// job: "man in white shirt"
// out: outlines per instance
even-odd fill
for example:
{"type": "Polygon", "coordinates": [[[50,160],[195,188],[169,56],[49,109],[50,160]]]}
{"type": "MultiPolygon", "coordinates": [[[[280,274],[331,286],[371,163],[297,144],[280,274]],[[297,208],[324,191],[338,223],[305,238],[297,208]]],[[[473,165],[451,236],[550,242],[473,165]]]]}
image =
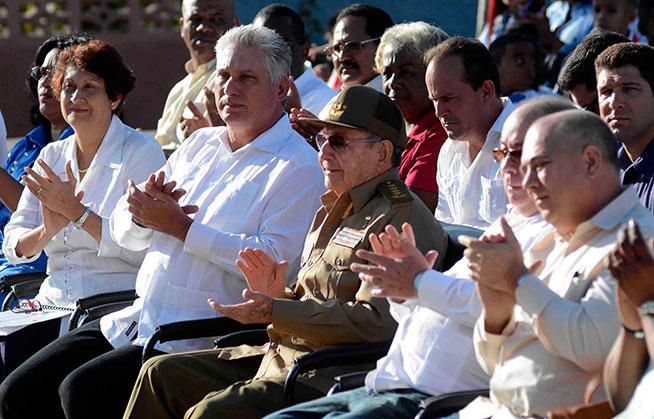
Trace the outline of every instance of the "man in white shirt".
{"type": "Polygon", "coordinates": [[[306,68],[305,64],[310,46],[306,36],[304,23],[301,16],[289,6],[281,4],[272,4],[260,10],[253,20],[254,25],[264,26],[274,30],[285,40],[291,50],[292,63],[291,68],[291,74],[299,94],[302,108],[309,110],[312,114],[318,114],[332,98],[336,96],[336,92],[320,79],[315,76],[311,68],[306,68]]]}
{"type": "MultiPolygon", "coordinates": [[[[388,355],[377,362],[377,368],[367,375],[364,387],[289,408],[272,415],[266,419],[293,417],[332,415],[355,415],[372,417],[382,413],[396,417],[414,417],[419,409],[420,402],[429,396],[458,391],[487,388],[489,376],[481,370],[475,358],[472,342],[473,328],[481,312],[481,305],[464,258],[443,274],[433,269],[428,257],[423,257],[411,240],[412,228],[405,225],[403,237],[391,226],[372,243],[380,243],[370,252],[361,252],[364,259],[379,265],[353,265],[352,269],[363,274],[365,280],[372,282],[376,293],[389,299],[392,314],[399,325],[388,355]]],[[[500,162],[504,187],[512,207],[507,217],[517,234],[523,251],[528,250],[535,241],[550,229],[522,187],[519,161],[524,135],[533,121],[545,115],[575,107],[566,101],[549,97],[527,102],[507,118],[500,147],[495,154],[500,162]]],[[[499,228],[499,223],[494,223],[485,234],[494,234],[499,228]]]]}
{"type": "MultiPolygon", "coordinates": [[[[190,59],[185,65],[185,69],[188,74],[171,89],[165,103],[161,117],[157,124],[155,139],[166,149],[176,149],[185,137],[180,125],[189,101],[193,102],[200,110],[204,112],[204,87],[212,85],[216,67],[214,46],[219,37],[232,27],[239,24],[232,0],[183,0],[182,5],[182,16],[179,22],[181,36],[189,52],[190,59]]],[[[190,118],[193,116],[188,109],[185,117],[190,118]]]]}
{"type": "Polygon", "coordinates": [[[441,222],[466,225],[478,228],[485,228],[506,212],[507,199],[502,186],[499,164],[493,160],[492,150],[499,146],[500,133],[505,120],[515,107],[508,99],[499,97],[499,75],[492,57],[486,48],[478,41],[470,38],[455,37],[442,42],[426,56],[428,64],[426,79],[428,89],[436,114],[448,135],[438,157],[437,170],[438,200],[435,216],[441,222]]]}
{"type": "MultiPolygon", "coordinates": [[[[240,250],[249,246],[263,249],[277,261],[286,260],[290,265],[289,275],[296,271],[303,240],[324,188],[316,154],[291,128],[282,105],[289,87],[290,53],[287,44],[271,29],[249,25],[234,28],[226,33],[216,45],[218,59],[215,93],[220,114],[227,126],[199,130],[172,155],[160,173],[141,186],[130,185],[128,194],[120,200],[110,220],[112,238],[130,250],[148,250],[137,276],[136,290],[139,297],[132,306],[104,317],[62,338],[34,364],[35,374],[41,374],[41,365],[50,365],[54,374],[40,379],[51,384],[42,390],[42,409],[49,412],[65,413],[66,417],[87,417],[101,414],[111,417],[121,417],[141,365],[142,346],[159,324],[219,316],[206,302],[209,297],[225,305],[242,301],[241,292],[246,286],[243,277],[234,265],[240,250]],[[70,352],[88,354],[88,363],[71,365],[70,352]]],[[[212,345],[208,340],[194,346],[181,342],[159,346],[161,351],[178,352],[212,345]]],[[[19,411],[9,394],[2,399],[5,409],[19,411]]]]}
{"type": "MultiPolygon", "coordinates": [[[[490,243],[467,238],[461,241],[468,246],[465,253],[474,280],[478,282],[484,313],[475,326],[474,342],[478,361],[484,370],[491,375],[490,387],[492,402],[477,400],[460,412],[461,416],[505,418],[532,416],[546,416],[549,411],[582,404],[585,388],[592,377],[602,371],[603,364],[620,326],[615,303],[615,286],[603,260],[611,250],[621,226],[632,218],[638,221],[646,235],[654,233],[654,216],[640,204],[634,189],[621,187],[615,148],[615,138],[599,117],[587,111],[571,110],[543,117],[532,125],[525,138],[520,165],[524,175],[522,184],[545,220],[556,229],[533,246],[532,251],[523,256],[515,237],[505,220],[501,220],[502,232],[490,243]]],[[[595,396],[604,397],[601,390],[595,396]]]]}

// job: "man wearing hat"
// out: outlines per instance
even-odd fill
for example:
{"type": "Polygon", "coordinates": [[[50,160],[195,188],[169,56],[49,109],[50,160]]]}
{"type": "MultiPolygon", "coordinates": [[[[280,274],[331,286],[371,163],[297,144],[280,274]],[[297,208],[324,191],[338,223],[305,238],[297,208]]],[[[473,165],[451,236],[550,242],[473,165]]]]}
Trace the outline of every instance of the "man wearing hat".
{"type": "MultiPolygon", "coordinates": [[[[328,191],[321,197],[322,207],[318,210],[305,242],[300,271],[291,289],[283,283],[285,262],[277,263],[262,251],[245,249],[238,264],[250,287],[243,292],[244,303],[223,306],[210,300],[209,304],[219,312],[243,323],[268,323],[270,342],[262,347],[247,346],[157,357],[143,365],[124,417],[191,418],[220,417],[259,417],[284,407],[283,387],[285,377],[295,358],[309,352],[328,347],[384,341],[392,338],[396,325],[389,312],[387,299],[372,298],[370,285],[359,280],[358,275],[350,270],[351,262],[365,263],[355,255],[357,249],[370,249],[369,235],[381,233],[386,225],[391,224],[399,228],[403,222],[409,222],[416,232],[416,242],[421,251],[436,250],[440,253],[434,267],[439,269],[448,239],[429,210],[399,179],[397,167],[406,142],[403,119],[399,110],[389,98],[371,88],[363,86],[354,86],[344,89],[332,104],[327,118],[309,120],[318,130],[319,158],[328,191]]],[[[348,371],[343,368],[329,368],[299,379],[296,389],[296,399],[301,402],[322,396],[333,383],[333,377],[348,371]]]]}

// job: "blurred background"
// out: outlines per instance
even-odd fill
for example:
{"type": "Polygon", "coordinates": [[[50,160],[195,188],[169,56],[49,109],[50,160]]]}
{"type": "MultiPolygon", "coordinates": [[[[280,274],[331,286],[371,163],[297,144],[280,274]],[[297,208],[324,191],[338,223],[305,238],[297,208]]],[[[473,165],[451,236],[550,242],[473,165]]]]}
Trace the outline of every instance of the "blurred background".
{"type": "MultiPolygon", "coordinates": [[[[129,125],[147,130],[154,129],[170,88],[185,75],[184,67],[188,54],[179,35],[179,22],[181,0],[0,0],[0,110],[4,115],[9,137],[21,136],[31,128],[28,115],[30,106],[26,82],[30,64],[36,49],[47,37],[59,32],[82,31],[109,42],[119,49],[136,74],[136,86],[126,102],[125,119],[129,125]]],[[[439,26],[450,34],[474,36],[477,25],[477,0],[408,0],[372,1],[366,3],[383,8],[391,15],[396,23],[407,21],[420,20],[439,26]]],[[[237,13],[241,23],[250,23],[255,14],[264,6],[276,2],[289,4],[303,16],[312,41],[318,45],[325,43],[323,36],[325,22],[343,7],[354,2],[335,0],[326,1],[312,0],[282,1],[235,0],[237,13]]]]}

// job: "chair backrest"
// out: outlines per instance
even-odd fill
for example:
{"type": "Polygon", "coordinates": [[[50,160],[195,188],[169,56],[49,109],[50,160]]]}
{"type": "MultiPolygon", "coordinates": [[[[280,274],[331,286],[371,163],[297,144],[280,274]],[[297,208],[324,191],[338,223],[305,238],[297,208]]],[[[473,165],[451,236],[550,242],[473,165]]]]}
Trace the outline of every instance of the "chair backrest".
{"type": "Polygon", "coordinates": [[[466,235],[474,237],[478,237],[484,232],[476,228],[464,225],[441,223],[442,228],[448,236],[448,243],[443,263],[443,271],[445,271],[452,267],[454,264],[462,258],[465,247],[458,242],[458,237],[461,235],[466,235]]]}

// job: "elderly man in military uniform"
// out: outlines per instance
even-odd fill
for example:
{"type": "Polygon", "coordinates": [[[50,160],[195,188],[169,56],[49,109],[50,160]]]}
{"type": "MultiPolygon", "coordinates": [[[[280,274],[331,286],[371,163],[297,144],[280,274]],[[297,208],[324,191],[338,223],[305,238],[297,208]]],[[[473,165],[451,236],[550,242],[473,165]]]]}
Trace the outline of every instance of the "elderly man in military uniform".
{"type": "MultiPolygon", "coordinates": [[[[260,417],[284,406],[283,389],[284,379],[295,358],[309,352],[333,346],[384,341],[392,338],[396,325],[389,313],[388,300],[371,297],[371,287],[350,270],[350,263],[363,261],[356,256],[357,249],[370,249],[369,234],[382,232],[389,223],[397,227],[407,221],[415,228],[418,247],[424,252],[435,248],[441,255],[435,262],[438,269],[448,240],[429,210],[399,179],[397,167],[406,142],[403,119],[399,110],[389,98],[369,87],[353,86],[342,91],[331,106],[328,118],[308,120],[319,129],[316,140],[320,148],[319,158],[328,192],[321,197],[322,205],[315,217],[302,254],[302,265],[293,288],[286,288],[284,280],[285,261],[277,262],[260,250],[244,248],[237,263],[250,287],[243,292],[244,303],[224,306],[209,299],[209,304],[223,314],[244,323],[268,323],[270,342],[262,347],[247,346],[157,357],[150,360],[142,368],[124,418],[146,417],[169,418],[260,417]]],[[[327,369],[300,378],[296,390],[297,400],[308,400],[322,396],[332,383],[332,378],[345,370],[327,369]]]]}

